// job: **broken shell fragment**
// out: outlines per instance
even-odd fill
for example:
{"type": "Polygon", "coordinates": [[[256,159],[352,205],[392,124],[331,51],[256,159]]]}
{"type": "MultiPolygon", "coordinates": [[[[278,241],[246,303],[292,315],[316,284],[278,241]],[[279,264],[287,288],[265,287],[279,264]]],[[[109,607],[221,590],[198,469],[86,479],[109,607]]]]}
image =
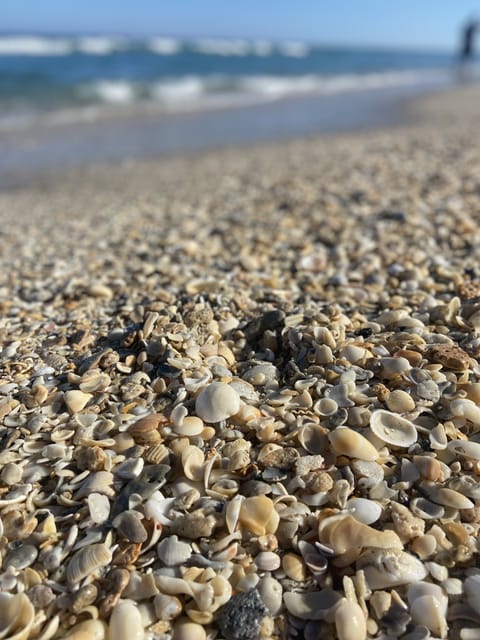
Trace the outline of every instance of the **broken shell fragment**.
{"type": "Polygon", "coordinates": [[[114,607],[111,616],[109,626],[108,640],[144,640],[144,627],[141,614],[135,603],[131,600],[121,600],[114,607]]]}
{"type": "Polygon", "coordinates": [[[0,593],[0,637],[10,640],[26,640],[30,635],[34,620],[35,614],[34,608],[28,597],[23,593],[16,594],[0,593]]]}
{"type": "Polygon", "coordinates": [[[364,552],[357,561],[357,569],[363,569],[368,586],[374,590],[383,589],[417,582],[423,580],[427,575],[427,570],[422,562],[412,555],[399,549],[377,549],[364,552]]]}
{"type": "Polygon", "coordinates": [[[415,443],[418,438],[417,429],[413,423],[397,414],[382,410],[372,412],[370,420],[370,427],[372,431],[379,439],[388,444],[398,447],[408,447],[415,443]]]}
{"type": "Polygon", "coordinates": [[[335,609],[335,623],[337,634],[339,640],[365,640],[367,636],[366,620],[362,609],[357,602],[343,598],[335,609]]]}
{"type": "Polygon", "coordinates": [[[372,547],[383,549],[402,549],[403,545],[397,534],[393,531],[388,530],[380,531],[360,522],[352,516],[342,515],[329,517],[320,522],[318,532],[320,542],[329,546],[333,551],[336,556],[357,548],[372,547]]]}
{"type": "Polygon", "coordinates": [[[112,559],[112,555],[110,550],[104,543],[97,543],[82,548],[73,555],[67,566],[66,573],[67,582],[71,584],[75,584],[83,580],[86,576],[91,574],[110,563],[112,559]]]}
{"type": "Polygon", "coordinates": [[[157,546],[157,554],[158,556],[166,566],[175,566],[183,564],[191,557],[192,553],[191,546],[187,543],[180,541],[176,535],[165,537],[157,546]]]}

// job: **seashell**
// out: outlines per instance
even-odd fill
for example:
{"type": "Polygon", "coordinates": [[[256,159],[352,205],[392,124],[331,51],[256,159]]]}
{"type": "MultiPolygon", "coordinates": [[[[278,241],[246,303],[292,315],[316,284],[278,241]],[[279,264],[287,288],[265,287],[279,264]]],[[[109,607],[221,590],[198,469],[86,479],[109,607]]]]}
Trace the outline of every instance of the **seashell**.
{"type": "Polygon", "coordinates": [[[354,474],[358,477],[357,484],[359,488],[371,488],[377,486],[384,478],[384,470],[382,466],[376,462],[372,461],[354,460],[351,465],[354,474]]]}
{"type": "Polygon", "coordinates": [[[276,532],[280,518],[275,508],[273,501],[265,495],[260,496],[254,496],[243,499],[240,506],[239,521],[242,527],[257,535],[263,535],[276,532]]]}
{"type": "Polygon", "coordinates": [[[433,428],[430,433],[429,436],[430,445],[433,450],[442,450],[446,449],[448,440],[447,439],[445,428],[443,424],[439,424],[433,428]]]}
{"type": "Polygon", "coordinates": [[[370,427],[372,431],[379,439],[388,444],[399,447],[409,447],[417,441],[418,437],[417,430],[414,424],[408,420],[398,415],[382,410],[372,412],[370,420],[370,427]]]}
{"type": "Polygon", "coordinates": [[[139,511],[131,510],[127,510],[115,517],[112,524],[120,536],[131,542],[138,544],[142,544],[147,540],[148,536],[147,532],[141,521],[142,517],[139,511]]]}
{"type": "Polygon", "coordinates": [[[225,512],[225,516],[226,526],[229,533],[232,534],[235,532],[239,519],[241,507],[243,500],[245,499],[243,495],[237,495],[230,500],[227,504],[225,512]]]}
{"type": "Polygon", "coordinates": [[[338,640],[365,640],[367,637],[366,619],[362,609],[358,603],[343,597],[335,609],[335,623],[338,640]]]}
{"type": "Polygon", "coordinates": [[[160,433],[158,431],[159,426],[167,421],[164,415],[160,413],[155,413],[144,416],[132,424],[127,428],[127,432],[132,436],[137,444],[152,445],[158,444],[161,439],[160,433]]]}
{"type": "Polygon", "coordinates": [[[404,413],[413,411],[415,408],[415,402],[411,396],[408,393],[401,389],[395,389],[388,394],[385,400],[385,404],[386,404],[389,411],[396,413],[404,413]]]}
{"type": "Polygon", "coordinates": [[[302,620],[324,620],[328,622],[333,622],[335,608],[341,599],[340,593],[327,588],[320,591],[302,592],[285,592],[283,596],[285,606],[289,613],[302,620]]]}
{"type": "Polygon", "coordinates": [[[480,615],[480,574],[476,574],[474,575],[468,576],[464,582],[464,591],[466,595],[467,601],[470,606],[476,613],[480,615]]]}
{"type": "Polygon", "coordinates": [[[191,546],[187,543],[179,541],[178,536],[172,535],[165,538],[157,544],[157,554],[158,556],[166,566],[175,566],[183,564],[191,557],[192,553],[191,546]]]}
{"type": "Polygon", "coordinates": [[[213,382],[202,390],[196,400],[195,409],[198,416],[203,420],[210,423],[216,423],[225,420],[238,412],[240,408],[240,397],[235,389],[229,385],[221,382],[213,382]]]}
{"type": "Polygon", "coordinates": [[[63,636],[63,640],[105,640],[107,636],[107,626],[105,622],[97,619],[90,620],[87,620],[77,624],[68,631],[67,635],[63,636]]]}
{"type": "Polygon", "coordinates": [[[103,391],[107,389],[111,383],[111,379],[109,375],[94,369],[90,369],[82,375],[78,385],[80,390],[84,392],[88,392],[103,391]]]}
{"type": "Polygon", "coordinates": [[[456,477],[449,481],[449,488],[453,489],[457,491],[466,496],[475,500],[480,500],[480,482],[475,481],[471,476],[463,476],[459,477],[456,477]]]}
{"type": "Polygon", "coordinates": [[[450,404],[450,410],[453,416],[458,417],[462,417],[469,421],[475,424],[480,424],[480,408],[473,401],[466,398],[454,399],[450,404]]]}
{"type": "Polygon", "coordinates": [[[144,640],[145,634],[141,613],[135,603],[131,600],[120,600],[114,607],[110,618],[108,634],[108,640],[144,640]]]}
{"type": "Polygon", "coordinates": [[[445,512],[445,511],[441,505],[434,503],[427,499],[422,497],[413,498],[410,502],[410,509],[413,514],[425,520],[442,518],[445,512]]]}
{"type": "Polygon", "coordinates": [[[264,571],[274,571],[279,568],[281,564],[281,560],[278,554],[274,553],[270,551],[264,551],[257,554],[255,558],[254,562],[258,569],[264,571]]]}
{"type": "Polygon", "coordinates": [[[204,455],[201,449],[193,445],[190,445],[184,448],[181,455],[181,461],[185,476],[189,479],[199,482],[203,479],[204,471],[203,467],[204,463],[204,455]]]}
{"type": "Polygon", "coordinates": [[[189,437],[199,436],[203,431],[205,427],[204,422],[199,418],[195,416],[186,416],[180,424],[174,425],[173,429],[175,433],[182,436],[189,437]]]}
{"type": "Polygon", "coordinates": [[[194,622],[188,621],[182,621],[175,624],[173,629],[173,633],[172,640],[207,640],[207,636],[204,627],[200,624],[194,622]]]}
{"type": "Polygon", "coordinates": [[[111,562],[112,558],[111,550],[103,543],[97,543],[82,548],[75,553],[71,558],[66,569],[66,579],[69,584],[76,584],[99,569],[107,565],[111,562]]]}
{"type": "Polygon", "coordinates": [[[468,440],[451,440],[447,445],[447,449],[456,455],[476,460],[480,460],[480,443],[468,440]]]}
{"type": "Polygon", "coordinates": [[[163,594],[157,594],[153,600],[154,609],[158,619],[165,621],[171,621],[180,615],[183,609],[183,606],[181,600],[175,596],[163,594]]]}
{"type": "Polygon", "coordinates": [[[451,507],[455,509],[471,509],[475,506],[473,502],[457,491],[431,483],[423,482],[421,486],[422,491],[427,495],[429,499],[437,504],[448,507],[451,507]]]}
{"type": "Polygon", "coordinates": [[[357,561],[357,569],[363,569],[366,581],[372,590],[384,589],[401,585],[414,583],[423,580],[427,575],[427,570],[422,562],[412,555],[399,549],[377,549],[364,552],[357,561]]]}
{"type": "Polygon", "coordinates": [[[6,640],[26,640],[30,635],[34,620],[35,614],[34,608],[26,594],[22,593],[16,594],[0,593],[0,637],[6,640]]]}
{"type": "Polygon", "coordinates": [[[345,503],[345,509],[357,520],[362,523],[368,525],[372,524],[380,518],[382,512],[382,508],[379,503],[369,499],[352,497],[345,503]]]}
{"type": "Polygon", "coordinates": [[[78,490],[74,495],[74,499],[77,500],[87,496],[93,492],[102,494],[109,497],[113,497],[115,495],[115,491],[113,487],[113,479],[114,477],[112,473],[108,471],[97,471],[89,475],[78,490]]]}
{"type": "Polygon", "coordinates": [[[143,470],[144,466],[144,460],[142,456],[138,458],[131,458],[125,460],[114,468],[114,473],[117,477],[130,480],[139,476],[143,470]]]}
{"type": "Polygon", "coordinates": [[[297,582],[302,582],[306,580],[308,576],[308,571],[304,559],[296,554],[292,553],[286,553],[282,559],[282,567],[284,571],[288,578],[297,582]]]}
{"type": "Polygon", "coordinates": [[[448,628],[446,620],[446,615],[448,603],[448,598],[445,594],[440,586],[431,583],[423,582],[418,582],[408,586],[407,596],[410,607],[410,612],[413,622],[419,625],[424,625],[437,637],[444,638],[447,636],[448,628]]]}
{"type": "Polygon", "coordinates": [[[93,395],[89,393],[86,393],[80,390],[69,390],[64,392],[63,398],[66,406],[70,414],[73,414],[78,412],[85,408],[89,401],[92,399],[93,395]]]}
{"type": "Polygon", "coordinates": [[[333,449],[336,454],[367,461],[375,461],[378,457],[378,452],[374,446],[363,436],[350,428],[341,426],[336,428],[333,432],[329,433],[328,438],[333,449]]]}
{"type": "Polygon", "coordinates": [[[339,555],[356,548],[365,547],[375,547],[379,549],[402,549],[403,545],[399,537],[395,532],[390,530],[380,531],[368,526],[356,520],[353,516],[340,514],[341,515],[328,517],[320,521],[318,529],[319,540],[330,547],[335,555],[339,555]]]}
{"type": "Polygon", "coordinates": [[[411,366],[409,361],[404,357],[400,356],[398,357],[384,357],[380,358],[379,363],[381,367],[381,377],[384,378],[389,379],[393,378],[410,370],[411,366]]]}
{"type": "Polygon", "coordinates": [[[262,363],[252,367],[243,374],[243,379],[254,386],[262,386],[278,379],[279,375],[278,369],[270,363],[262,363]]]}
{"type": "Polygon", "coordinates": [[[17,464],[12,462],[9,462],[4,466],[0,475],[1,480],[7,485],[14,485],[19,483],[22,479],[23,472],[23,468],[17,464]]]}
{"type": "Polygon", "coordinates": [[[282,607],[282,600],[283,588],[279,581],[270,576],[265,576],[260,579],[257,585],[257,589],[264,604],[267,608],[271,616],[275,617],[278,615],[282,607]]]}
{"type": "Polygon", "coordinates": [[[38,549],[34,545],[21,543],[19,546],[15,546],[6,556],[3,564],[5,569],[11,567],[17,570],[25,569],[34,563],[38,555],[38,549]]]}

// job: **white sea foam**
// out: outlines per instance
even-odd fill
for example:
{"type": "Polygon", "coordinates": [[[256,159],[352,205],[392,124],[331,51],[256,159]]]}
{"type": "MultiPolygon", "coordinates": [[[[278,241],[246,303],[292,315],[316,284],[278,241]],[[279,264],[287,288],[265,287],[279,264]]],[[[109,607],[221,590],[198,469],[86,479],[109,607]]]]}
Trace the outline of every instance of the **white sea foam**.
{"type": "Polygon", "coordinates": [[[119,49],[122,45],[122,41],[115,38],[91,36],[86,36],[79,39],[75,44],[75,49],[82,53],[89,55],[108,55],[119,49]]]}
{"type": "Polygon", "coordinates": [[[263,57],[267,57],[272,55],[274,48],[273,44],[268,41],[260,40],[252,43],[252,53],[257,56],[263,57]]]}
{"type": "Polygon", "coordinates": [[[288,57],[301,58],[306,57],[309,53],[309,48],[306,44],[299,42],[283,42],[278,45],[279,50],[281,54],[288,57]]]}
{"type": "Polygon", "coordinates": [[[99,100],[106,103],[121,104],[126,104],[134,102],[135,98],[135,89],[133,84],[129,82],[121,80],[117,81],[106,80],[102,80],[94,83],[89,89],[99,100]]]}
{"type": "Polygon", "coordinates": [[[188,76],[175,80],[171,80],[159,82],[154,85],[151,90],[151,95],[155,100],[169,104],[187,102],[200,97],[206,90],[206,85],[204,80],[197,76],[188,76]]]}
{"type": "Polygon", "coordinates": [[[53,38],[26,36],[5,36],[0,38],[0,55],[31,56],[60,56],[67,55],[72,52],[73,46],[71,40],[60,38],[53,38]]]}
{"type": "Polygon", "coordinates": [[[211,55],[230,56],[247,56],[251,51],[251,45],[248,41],[239,39],[231,40],[209,39],[202,39],[194,42],[193,45],[193,49],[198,53],[211,55]]]}
{"type": "Polygon", "coordinates": [[[174,55],[178,53],[182,50],[182,42],[176,39],[172,38],[159,37],[155,37],[147,41],[147,48],[151,51],[160,55],[174,55]]]}

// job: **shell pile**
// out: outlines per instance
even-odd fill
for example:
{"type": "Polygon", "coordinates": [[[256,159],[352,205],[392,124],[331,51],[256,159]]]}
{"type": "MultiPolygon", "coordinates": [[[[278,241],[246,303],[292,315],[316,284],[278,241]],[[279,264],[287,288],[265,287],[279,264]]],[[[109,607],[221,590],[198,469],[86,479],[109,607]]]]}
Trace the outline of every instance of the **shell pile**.
{"type": "Polygon", "coordinates": [[[12,640],[86,639],[99,640],[334,640],[451,638],[461,640],[480,637],[480,289],[479,196],[480,154],[464,141],[478,138],[478,131],[446,124],[441,135],[430,127],[318,142],[300,142],[263,150],[220,153],[139,168],[102,169],[104,201],[94,199],[88,178],[82,188],[69,181],[45,193],[33,189],[0,195],[3,219],[0,297],[0,637],[12,640]],[[145,194],[141,202],[121,199],[126,183],[145,194]]]}

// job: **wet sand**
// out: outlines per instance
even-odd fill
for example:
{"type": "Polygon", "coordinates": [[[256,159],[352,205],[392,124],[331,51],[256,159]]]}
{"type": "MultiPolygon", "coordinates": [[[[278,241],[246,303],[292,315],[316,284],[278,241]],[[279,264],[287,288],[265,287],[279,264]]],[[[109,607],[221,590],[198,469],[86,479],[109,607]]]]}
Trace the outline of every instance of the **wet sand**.
{"type": "Polygon", "coordinates": [[[1,227],[0,316],[0,586],[27,638],[72,638],[83,629],[96,638],[146,638],[158,640],[344,638],[348,627],[355,638],[471,638],[480,625],[478,553],[480,482],[480,268],[480,90],[470,87],[420,100],[410,107],[410,125],[143,161],[135,161],[46,174],[26,186],[0,192],[1,227]]]}

